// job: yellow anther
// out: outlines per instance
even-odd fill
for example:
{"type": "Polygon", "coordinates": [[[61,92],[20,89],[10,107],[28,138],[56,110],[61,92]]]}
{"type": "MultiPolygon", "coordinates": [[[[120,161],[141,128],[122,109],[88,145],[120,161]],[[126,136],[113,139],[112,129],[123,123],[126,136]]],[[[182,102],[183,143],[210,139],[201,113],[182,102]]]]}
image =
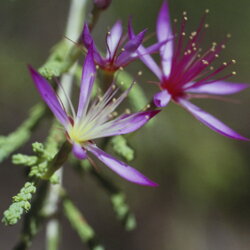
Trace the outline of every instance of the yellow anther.
{"type": "Polygon", "coordinates": [[[131,114],[131,110],[127,108],[126,110],[125,108],[125,113],[127,114],[131,114]]]}
{"type": "Polygon", "coordinates": [[[232,75],[236,75],[236,72],[234,71],[233,70],[232,75]]]}
{"type": "Polygon", "coordinates": [[[236,60],[234,59],[232,59],[232,63],[235,64],[236,62],[236,60]]]}
{"type": "Polygon", "coordinates": [[[138,76],[141,76],[142,75],[142,71],[138,71],[138,76]]]}
{"type": "Polygon", "coordinates": [[[202,60],[202,62],[204,65],[208,65],[210,63],[208,61],[204,60],[202,60]]]}
{"type": "Polygon", "coordinates": [[[209,13],[210,11],[211,10],[207,9],[206,8],[205,13],[209,13]]]}

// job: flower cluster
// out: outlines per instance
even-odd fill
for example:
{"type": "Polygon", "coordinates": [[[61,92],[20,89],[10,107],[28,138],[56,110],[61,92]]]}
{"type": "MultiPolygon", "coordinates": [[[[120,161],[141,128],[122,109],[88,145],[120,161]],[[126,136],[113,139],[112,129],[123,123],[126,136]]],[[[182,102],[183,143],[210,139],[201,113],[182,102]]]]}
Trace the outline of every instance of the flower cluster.
{"type": "Polygon", "coordinates": [[[216,118],[196,106],[189,101],[192,98],[207,98],[236,93],[247,88],[247,84],[238,84],[225,81],[229,76],[234,75],[234,72],[226,76],[218,77],[216,76],[235,61],[233,60],[216,68],[211,65],[224,47],[224,42],[219,44],[213,43],[209,49],[201,54],[201,36],[204,32],[204,16],[196,31],[188,35],[185,29],[187,17],[184,12],[179,33],[173,35],[167,3],[164,2],[159,13],[156,30],[158,42],[146,48],[143,45],[146,29],[135,35],[130,21],[128,27],[128,33],[123,35],[121,22],[117,21],[106,36],[106,56],[102,56],[97,49],[87,24],[83,27],[82,40],[87,50],[88,50],[83,67],[78,107],[76,111],[68,98],[72,113],[67,113],[61,101],[47,81],[30,66],[31,76],[41,96],[55,116],[64,128],[66,138],[72,145],[73,154],[80,159],[88,158],[90,153],[95,156],[112,170],[125,179],[141,185],[156,186],[156,184],[138,171],[101,150],[95,143],[95,139],[129,133],[138,129],[159,113],[161,108],[167,105],[170,100],[180,105],[192,114],[197,119],[213,130],[225,136],[242,140],[249,140],[234,131],[216,118]],[[155,107],[150,110],[129,114],[123,114],[117,117],[111,115],[127,96],[133,85],[117,97],[118,89],[113,82],[101,98],[97,97],[91,101],[92,91],[97,72],[96,66],[107,72],[114,72],[126,66],[137,58],[141,59],[156,76],[160,80],[156,83],[161,91],[155,94],[153,100],[155,107]],[[159,67],[150,54],[157,52],[158,50],[161,58],[161,64],[159,67]]]}

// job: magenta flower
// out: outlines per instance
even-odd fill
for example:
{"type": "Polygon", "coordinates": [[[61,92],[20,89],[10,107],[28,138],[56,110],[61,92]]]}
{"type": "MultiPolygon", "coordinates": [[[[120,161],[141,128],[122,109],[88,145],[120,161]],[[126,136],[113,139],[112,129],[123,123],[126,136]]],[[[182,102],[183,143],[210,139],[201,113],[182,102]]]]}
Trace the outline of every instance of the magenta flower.
{"type": "MultiPolygon", "coordinates": [[[[138,47],[142,44],[145,34],[146,30],[144,30],[137,35],[135,35],[130,39],[127,34],[122,35],[123,31],[121,21],[117,21],[113,26],[106,36],[106,46],[107,50],[105,58],[99,53],[94,43],[94,41],[91,35],[87,24],[84,25],[82,36],[82,40],[86,48],[89,48],[90,45],[93,44],[94,56],[94,60],[96,64],[102,69],[108,72],[114,72],[119,69],[124,67],[139,57],[137,51],[138,47]]],[[[144,54],[150,54],[156,52],[162,46],[163,42],[152,45],[146,49],[144,49],[144,54]]]]}
{"type": "Polygon", "coordinates": [[[48,82],[38,73],[30,67],[31,76],[42,98],[49,107],[57,119],[63,126],[65,130],[67,138],[73,146],[72,149],[74,155],[80,159],[85,159],[89,152],[93,154],[101,161],[105,164],[112,170],[125,179],[131,182],[141,185],[156,186],[157,184],[150,180],[135,169],[109,155],[97,147],[93,140],[95,139],[104,137],[130,133],[138,129],[159,112],[159,110],[155,111],[148,111],[122,115],[112,120],[112,114],[116,108],[126,97],[131,89],[126,90],[123,94],[116,99],[114,97],[118,90],[113,83],[102,98],[98,98],[91,103],[90,99],[96,71],[93,56],[93,49],[90,47],[83,67],[82,78],[79,101],[77,112],[75,112],[73,106],[69,100],[72,111],[72,115],[67,114],[60,99],[58,97],[48,82]]]}
{"type": "MultiPolygon", "coordinates": [[[[217,96],[228,95],[236,93],[246,89],[250,85],[242,83],[238,84],[225,81],[225,80],[236,73],[234,72],[223,77],[217,77],[218,74],[231,64],[235,62],[234,60],[228,63],[224,63],[220,66],[216,68],[211,65],[225,46],[224,43],[219,44],[213,43],[211,48],[201,54],[200,44],[205,25],[205,16],[203,17],[197,30],[188,35],[185,29],[185,25],[187,20],[186,14],[184,11],[180,31],[175,38],[169,41],[160,49],[161,63],[161,68],[157,65],[150,55],[145,55],[145,50],[141,45],[138,50],[141,55],[141,59],[145,64],[158,78],[160,82],[156,83],[162,91],[154,95],[154,104],[158,107],[165,107],[171,100],[178,104],[187,110],[197,119],[213,130],[225,136],[236,139],[243,140],[249,140],[240,135],[224,124],[216,118],[190,102],[189,99],[194,98],[221,98],[217,96]],[[187,41],[183,38],[188,37],[187,41]]],[[[159,43],[173,36],[171,26],[170,17],[167,4],[168,3],[164,2],[158,16],[156,31],[159,43]]],[[[135,37],[132,27],[130,25],[129,30],[129,34],[131,38],[135,37]]]]}

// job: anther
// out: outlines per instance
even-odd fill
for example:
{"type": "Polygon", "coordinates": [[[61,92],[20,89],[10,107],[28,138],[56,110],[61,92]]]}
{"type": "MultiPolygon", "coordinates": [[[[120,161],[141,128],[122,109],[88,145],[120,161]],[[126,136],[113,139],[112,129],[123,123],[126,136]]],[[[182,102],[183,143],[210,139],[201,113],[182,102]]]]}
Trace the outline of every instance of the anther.
{"type": "Polygon", "coordinates": [[[111,32],[109,31],[106,33],[109,35],[111,35],[111,32]]]}
{"type": "Polygon", "coordinates": [[[113,97],[112,102],[116,102],[116,100],[118,99],[114,98],[113,97]]]}
{"type": "Polygon", "coordinates": [[[197,32],[195,31],[194,30],[191,34],[192,36],[196,36],[197,32]]]}
{"type": "Polygon", "coordinates": [[[145,118],[148,119],[151,117],[148,115],[146,115],[145,118]]]}
{"type": "Polygon", "coordinates": [[[98,70],[100,68],[99,65],[96,65],[96,69],[98,70]]]}
{"type": "Polygon", "coordinates": [[[234,71],[233,70],[232,75],[236,75],[236,72],[234,71]]]}
{"type": "Polygon", "coordinates": [[[209,64],[208,61],[204,60],[202,60],[202,62],[204,65],[208,65],[209,64]]]}
{"type": "Polygon", "coordinates": [[[212,66],[210,66],[210,70],[214,70],[214,67],[212,66]]]}
{"type": "Polygon", "coordinates": [[[221,46],[222,49],[225,49],[226,47],[225,43],[224,45],[223,43],[221,46]]]}
{"type": "Polygon", "coordinates": [[[116,89],[116,85],[114,83],[112,86],[113,91],[114,90],[116,89]]]}
{"type": "Polygon", "coordinates": [[[187,14],[187,12],[185,11],[183,11],[183,15],[186,16],[187,14]]]}
{"type": "Polygon", "coordinates": [[[227,36],[227,38],[231,38],[233,36],[229,33],[225,36],[227,36]]]}
{"type": "Polygon", "coordinates": [[[141,76],[142,75],[142,71],[138,71],[138,76],[141,76]]]}
{"type": "Polygon", "coordinates": [[[236,62],[236,60],[234,59],[232,59],[232,63],[235,64],[236,62]]]}
{"type": "Polygon", "coordinates": [[[121,48],[121,52],[122,50],[124,53],[125,49],[126,48],[121,48]]]}
{"type": "Polygon", "coordinates": [[[182,36],[185,36],[187,34],[184,32],[182,32],[182,36]]]}
{"type": "Polygon", "coordinates": [[[208,26],[210,25],[206,23],[204,26],[206,28],[210,27],[208,26]]]}
{"type": "Polygon", "coordinates": [[[131,110],[127,108],[126,110],[125,108],[125,113],[127,114],[131,114],[131,110]]]}
{"type": "Polygon", "coordinates": [[[215,54],[215,57],[218,58],[220,56],[217,54],[215,54]]]}
{"type": "Polygon", "coordinates": [[[120,85],[124,85],[124,81],[122,81],[121,80],[120,85]]]}
{"type": "Polygon", "coordinates": [[[123,67],[119,67],[119,70],[123,71],[125,69],[123,67]]]}
{"type": "Polygon", "coordinates": [[[177,23],[178,21],[179,20],[175,18],[173,21],[175,22],[173,23],[177,23]]]}
{"type": "Polygon", "coordinates": [[[223,65],[226,66],[228,65],[227,62],[223,62],[223,65]]]}
{"type": "Polygon", "coordinates": [[[184,20],[187,21],[189,19],[185,16],[184,15],[184,20]]]}
{"type": "Polygon", "coordinates": [[[205,13],[209,13],[210,11],[211,10],[207,9],[206,8],[205,13]]]}

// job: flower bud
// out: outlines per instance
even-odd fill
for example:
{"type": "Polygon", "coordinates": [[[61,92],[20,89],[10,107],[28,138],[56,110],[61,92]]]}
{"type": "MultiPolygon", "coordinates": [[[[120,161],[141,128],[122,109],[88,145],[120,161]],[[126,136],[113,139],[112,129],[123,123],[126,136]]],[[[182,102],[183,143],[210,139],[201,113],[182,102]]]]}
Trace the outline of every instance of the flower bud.
{"type": "Polygon", "coordinates": [[[104,9],[108,8],[111,3],[112,0],[94,0],[94,3],[97,8],[104,9]]]}

